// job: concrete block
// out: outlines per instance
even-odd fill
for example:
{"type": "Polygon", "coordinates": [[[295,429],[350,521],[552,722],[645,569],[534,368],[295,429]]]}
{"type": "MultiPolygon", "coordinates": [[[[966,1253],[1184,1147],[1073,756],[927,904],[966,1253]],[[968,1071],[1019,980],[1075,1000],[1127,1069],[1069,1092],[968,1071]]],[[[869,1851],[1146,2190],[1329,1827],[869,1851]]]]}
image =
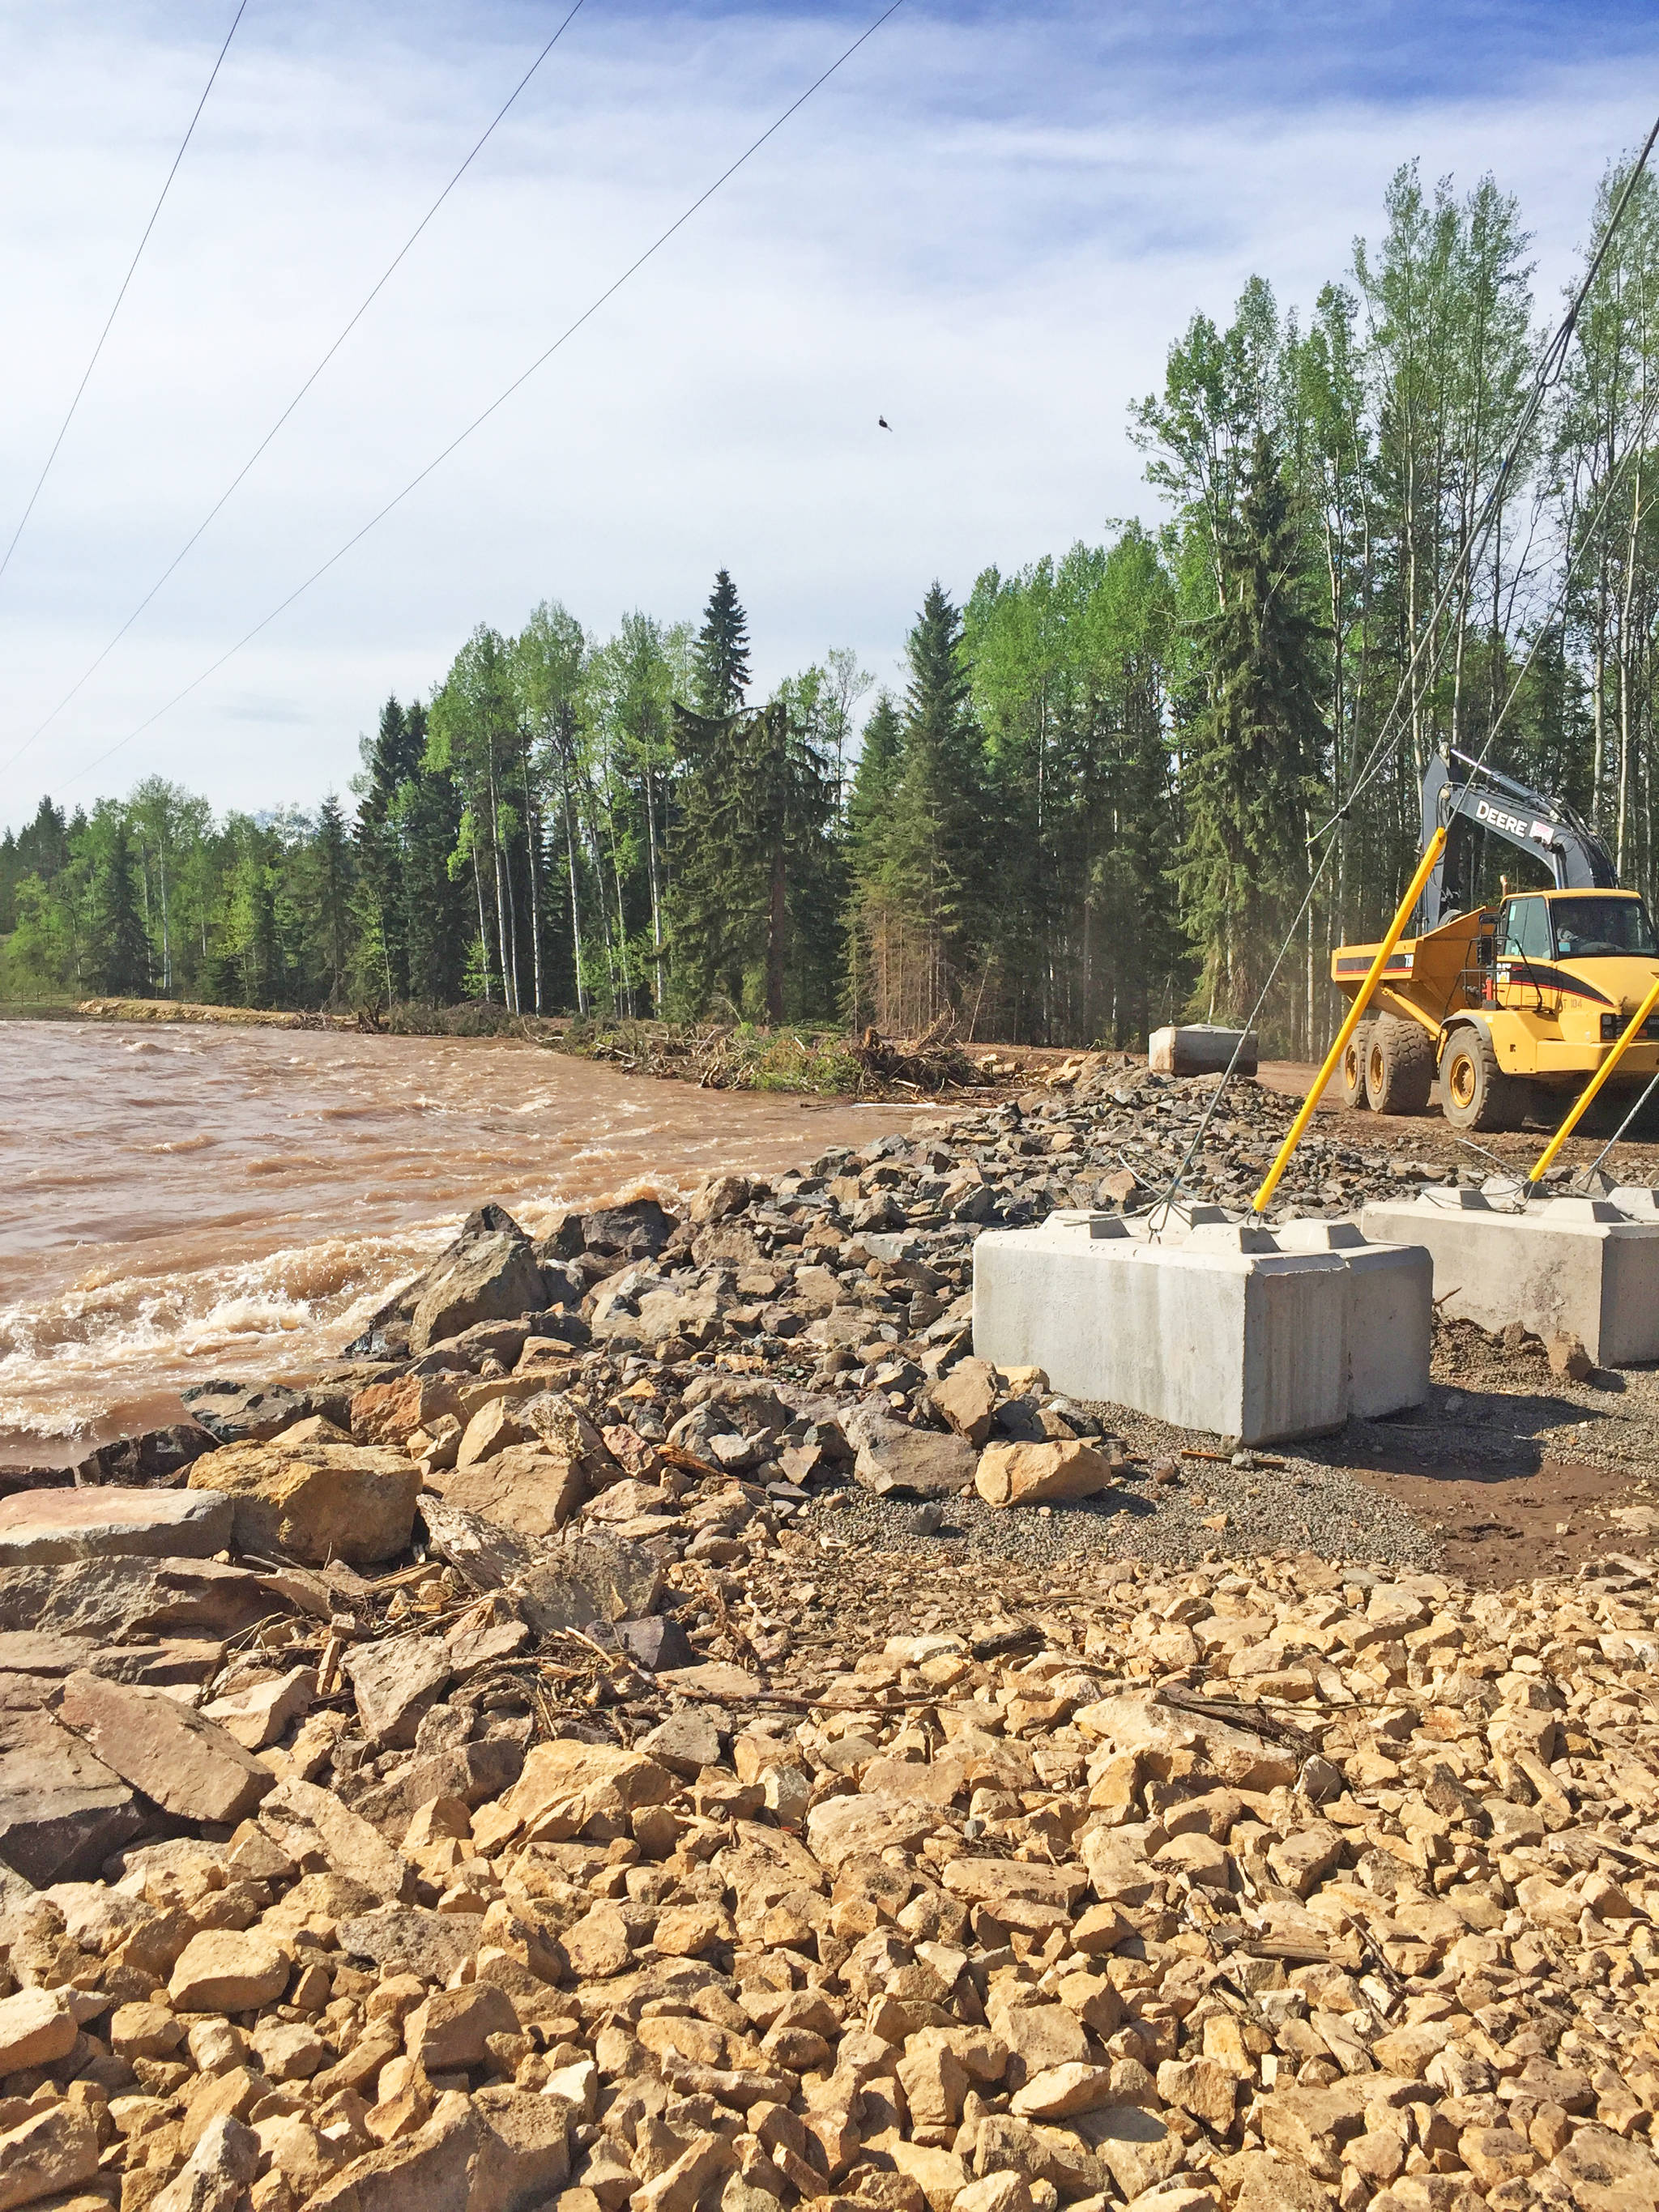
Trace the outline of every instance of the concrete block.
{"type": "Polygon", "coordinates": [[[1596,1364],[1608,1366],[1659,1358],[1659,1215],[1623,1193],[1612,1199],[1559,1197],[1508,1212],[1477,1191],[1430,1190],[1407,1200],[1378,1202],[1364,1208],[1360,1223],[1368,1237],[1420,1244],[1433,1258],[1436,1297],[1442,1311],[1496,1333],[1514,1322],[1543,1339],[1559,1334],[1577,1336],[1596,1364]]]}
{"type": "Polygon", "coordinates": [[[975,1243],[975,1352],[1000,1365],[1039,1364],[1064,1395],[1128,1407],[1172,1424],[1257,1443],[1332,1431],[1354,1413],[1372,1416],[1419,1403],[1427,1393],[1431,1271],[1422,1251],[1377,1246],[1350,1224],[1310,1222],[1267,1227],[1231,1221],[1212,1206],[1159,1224],[1157,1239],[1117,1216],[1058,1213],[1036,1229],[985,1233],[975,1243]]]}
{"type": "Polygon", "coordinates": [[[1281,1223],[1274,1231],[1281,1250],[1291,1252],[1332,1251],[1341,1255],[1348,1272],[1347,1335],[1348,1414],[1371,1419],[1421,1401],[1426,1392],[1431,1346],[1432,1317],[1432,1272],[1403,1258],[1401,1242],[1370,1241],[1354,1222],[1308,1218],[1281,1223]]]}
{"type": "MultiPolygon", "coordinates": [[[[1236,1030],[1212,1024],[1169,1025],[1152,1033],[1149,1041],[1148,1066],[1152,1072],[1191,1076],[1226,1071],[1242,1035],[1236,1030]]],[[[1254,1076],[1258,1067],[1258,1038],[1254,1031],[1243,1034],[1243,1046],[1235,1073],[1254,1076]]]]}

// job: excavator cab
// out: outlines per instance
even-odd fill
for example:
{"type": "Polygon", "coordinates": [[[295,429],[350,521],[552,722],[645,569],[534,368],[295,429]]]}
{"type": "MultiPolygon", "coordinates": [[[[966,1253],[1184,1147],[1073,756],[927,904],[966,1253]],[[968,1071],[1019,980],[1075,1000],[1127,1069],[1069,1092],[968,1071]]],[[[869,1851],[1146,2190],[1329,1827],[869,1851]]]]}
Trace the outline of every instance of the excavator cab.
{"type": "Polygon", "coordinates": [[[1644,902],[1636,894],[1606,894],[1591,896],[1559,894],[1548,898],[1548,915],[1553,939],[1553,957],[1562,960],[1613,958],[1659,959],[1659,945],[1644,902]]]}

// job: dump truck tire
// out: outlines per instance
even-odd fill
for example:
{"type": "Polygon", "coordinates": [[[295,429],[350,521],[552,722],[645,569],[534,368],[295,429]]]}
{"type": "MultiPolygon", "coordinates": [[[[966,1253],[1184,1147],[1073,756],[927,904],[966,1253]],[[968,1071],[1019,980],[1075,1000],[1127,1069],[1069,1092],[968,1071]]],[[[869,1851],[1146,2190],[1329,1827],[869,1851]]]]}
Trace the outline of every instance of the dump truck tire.
{"type": "Polygon", "coordinates": [[[1364,1060],[1364,1085],[1368,1103],[1376,1113],[1396,1115],[1413,1115],[1423,1113],[1427,1107],[1436,1070],[1433,1041],[1418,1024],[1384,1015],[1373,1026],[1364,1060]]]}
{"type": "Polygon", "coordinates": [[[1470,1024],[1455,1030],[1446,1049],[1443,1067],[1445,1119],[1455,1128],[1501,1130],[1521,1127],[1526,1103],[1522,1085],[1501,1073],[1491,1040],[1484,1029],[1470,1024]]]}
{"type": "Polygon", "coordinates": [[[1373,1024],[1363,1021],[1357,1028],[1345,1049],[1338,1075],[1344,1107],[1352,1109],[1364,1109],[1369,1105],[1365,1083],[1365,1068],[1373,1024]]]}

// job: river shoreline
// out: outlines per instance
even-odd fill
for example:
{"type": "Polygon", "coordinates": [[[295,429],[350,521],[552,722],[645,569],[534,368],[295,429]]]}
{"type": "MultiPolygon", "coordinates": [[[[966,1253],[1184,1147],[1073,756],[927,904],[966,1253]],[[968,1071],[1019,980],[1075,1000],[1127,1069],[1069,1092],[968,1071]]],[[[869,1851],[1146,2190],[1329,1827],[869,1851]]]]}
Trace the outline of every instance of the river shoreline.
{"type": "Polygon", "coordinates": [[[772,1173],[823,1146],[916,1125],[927,1107],[697,1091],[502,1038],[423,1039],[246,1026],[14,1019],[0,1024],[0,1085],[8,1176],[0,1193],[0,1463],[15,1463],[46,1434],[101,1442],[110,1410],[210,1374],[270,1371],[328,1357],[397,1278],[426,1263],[471,1208],[492,1199],[518,1207],[532,1224],[572,1203],[594,1203],[647,1186],[681,1191],[726,1165],[772,1173]]]}

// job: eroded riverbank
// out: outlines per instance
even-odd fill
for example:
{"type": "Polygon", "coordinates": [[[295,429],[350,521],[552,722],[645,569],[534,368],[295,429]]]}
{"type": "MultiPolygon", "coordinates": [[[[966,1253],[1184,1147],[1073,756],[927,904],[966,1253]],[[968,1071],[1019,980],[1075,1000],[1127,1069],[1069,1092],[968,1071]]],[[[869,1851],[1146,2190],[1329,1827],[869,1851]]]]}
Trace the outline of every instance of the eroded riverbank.
{"type": "Polygon", "coordinates": [[[337,1349],[396,1278],[426,1261],[474,1205],[500,1199],[532,1226],[556,1210],[652,1183],[684,1189],[728,1164],[772,1173],[830,1144],[853,1144],[929,1119],[912,1106],[829,1106],[814,1100],[703,1092],[550,1054],[514,1041],[377,1037],[318,1031],[41,1022],[0,1023],[0,1456],[37,1455],[40,1433],[97,1435],[101,1415],[210,1370],[244,1373],[313,1361],[337,1349]]]}

